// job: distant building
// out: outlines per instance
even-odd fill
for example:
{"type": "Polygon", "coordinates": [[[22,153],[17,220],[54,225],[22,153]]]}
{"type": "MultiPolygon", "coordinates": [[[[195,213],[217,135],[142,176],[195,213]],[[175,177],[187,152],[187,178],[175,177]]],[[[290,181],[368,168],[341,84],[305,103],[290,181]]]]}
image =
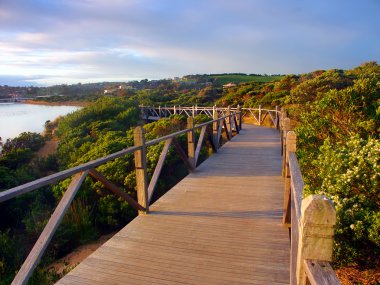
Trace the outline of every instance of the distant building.
{"type": "Polygon", "coordinates": [[[223,84],[223,89],[227,89],[232,87],[236,87],[238,85],[234,83],[229,83],[224,85],[223,84]]]}
{"type": "Polygon", "coordinates": [[[105,89],[104,92],[105,96],[106,94],[109,95],[113,95],[116,91],[118,89],[105,89]]]}

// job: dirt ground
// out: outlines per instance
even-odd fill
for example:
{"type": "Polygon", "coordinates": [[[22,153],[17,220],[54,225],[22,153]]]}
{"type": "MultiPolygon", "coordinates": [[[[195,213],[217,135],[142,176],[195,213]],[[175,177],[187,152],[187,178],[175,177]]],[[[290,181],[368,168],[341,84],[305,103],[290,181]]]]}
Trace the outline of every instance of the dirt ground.
{"type": "Polygon", "coordinates": [[[361,284],[364,285],[379,285],[380,283],[380,266],[376,268],[368,270],[361,270],[356,266],[347,266],[349,267],[344,267],[336,270],[336,273],[342,285],[357,285],[361,284]]]}
{"type": "Polygon", "coordinates": [[[98,240],[92,243],[85,245],[79,247],[69,254],[62,258],[58,260],[49,266],[48,269],[58,274],[66,273],[73,269],[77,265],[86,258],[98,248],[113,236],[117,232],[114,232],[109,234],[101,236],[98,240]]]}
{"type": "Polygon", "coordinates": [[[52,140],[46,141],[43,147],[37,152],[37,156],[40,157],[47,157],[47,156],[55,153],[57,149],[58,145],[58,141],[53,139],[52,140]]]}

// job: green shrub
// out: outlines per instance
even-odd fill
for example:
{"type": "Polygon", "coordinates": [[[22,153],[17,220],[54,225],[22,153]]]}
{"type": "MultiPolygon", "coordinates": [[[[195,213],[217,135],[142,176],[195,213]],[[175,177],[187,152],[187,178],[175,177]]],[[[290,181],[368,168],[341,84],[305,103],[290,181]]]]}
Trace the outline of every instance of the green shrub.
{"type": "Polygon", "coordinates": [[[320,153],[317,159],[313,161],[314,171],[320,183],[320,189],[315,189],[305,188],[306,193],[314,192],[325,195],[333,200],[337,213],[337,221],[335,243],[335,260],[339,263],[345,263],[354,261],[366,263],[370,263],[372,258],[380,255],[380,212],[379,208],[380,202],[380,140],[369,138],[368,140],[360,139],[358,136],[349,138],[346,142],[336,145],[331,144],[327,139],[320,149],[320,153]]]}

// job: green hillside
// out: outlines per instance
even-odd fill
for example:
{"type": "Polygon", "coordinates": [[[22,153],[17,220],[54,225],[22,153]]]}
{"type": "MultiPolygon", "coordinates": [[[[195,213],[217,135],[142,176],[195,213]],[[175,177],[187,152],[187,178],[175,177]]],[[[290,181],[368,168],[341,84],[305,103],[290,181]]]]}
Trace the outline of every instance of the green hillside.
{"type": "Polygon", "coordinates": [[[223,74],[221,75],[210,75],[211,78],[216,79],[216,81],[217,85],[221,86],[225,84],[227,84],[231,82],[238,83],[259,82],[263,82],[263,83],[281,80],[284,76],[282,75],[258,75],[236,74],[223,74]]]}

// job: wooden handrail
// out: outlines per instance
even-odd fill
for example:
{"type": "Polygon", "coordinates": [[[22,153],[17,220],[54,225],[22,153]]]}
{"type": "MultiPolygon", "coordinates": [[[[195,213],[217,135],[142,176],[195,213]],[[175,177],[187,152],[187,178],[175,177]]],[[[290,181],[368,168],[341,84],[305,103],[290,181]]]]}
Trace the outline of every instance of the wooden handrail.
{"type": "MultiPolygon", "coordinates": [[[[170,107],[164,106],[165,107],[159,106],[148,106],[140,105],[139,107],[142,109],[148,109],[152,108],[153,109],[168,110],[173,111],[171,110],[176,110],[178,115],[178,111],[184,111],[184,110],[188,111],[192,111],[196,108],[197,111],[211,110],[212,112],[213,107],[209,107],[191,106],[192,107],[174,106],[170,107]]],[[[264,112],[269,111],[274,112],[281,113],[281,111],[277,109],[276,110],[263,108],[253,108],[243,107],[242,110],[253,110],[258,111],[260,110],[264,112]]],[[[218,110],[222,110],[224,111],[228,110],[228,107],[217,107],[218,110]]],[[[237,107],[230,107],[231,111],[235,111],[239,108],[237,107]]]]}
{"type": "MultiPolygon", "coordinates": [[[[99,166],[108,162],[124,156],[129,153],[133,153],[138,150],[141,150],[141,146],[133,146],[103,157],[59,172],[13,188],[0,192],[0,203],[8,200],[23,194],[53,183],[63,180],[72,176],[77,173],[95,168],[99,166]]],[[[187,133],[190,130],[185,129],[168,135],[146,142],[146,147],[148,147],[171,138],[187,133]]],[[[194,126],[194,130],[195,129],[201,128],[215,122],[219,122],[225,119],[227,117],[225,116],[194,126]]]]}
{"type": "MultiPolygon", "coordinates": [[[[114,194],[124,199],[141,214],[149,213],[149,205],[157,182],[170,146],[174,144],[182,159],[191,171],[195,169],[206,132],[208,127],[216,126],[217,132],[215,137],[210,142],[215,152],[219,147],[219,141],[223,125],[225,126],[226,136],[229,141],[232,137],[232,124],[234,124],[236,134],[238,134],[241,128],[242,114],[238,106],[237,111],[232,111],[222,116],[215,110],[214,119],[198,125],[191,124],[186,129],[146,142],[145,141],[144,128],[140,127],[135,128],[134,137],[135,146],[127,148],[109,155],[71,168],[7,190],[0,193],[0,203],[50,184],[72,177],[73,179],[30,253],[11,284],[26,284],[30,276],[41,258],[65,213],[70,205],[84,180],[88,174],[94,179],[99,181],[114,194]],[[100,173],[95,170],[95,168],[110,161],[131,153],[135,153],[135,166],[138,202],[124,192],[100,173]],[[149,185],[148,185],[146,161],[146,151],[147,147],[159,143],[165,141],[164,147],[149,185]],[[188,133],[193,134],[188,136],[188,143],[193,149],[186,154],[175,137],[188,133]],[[194,130],[200,129],[200,136],[195,149],[195,141],[194,130]],[[228,131],[228,125],[231,125],[231,132],[228,131]]],[[[164,108],[159,108],[159,112],[154,111],[158,116],[167,110],[164,108]]],[[[194,115],[198,111],[198,108],[191,108],[194,115]]],[[[182,110],[189,110],[185,108],[182,110]]]]}
{"type": "MultiPolygon", "coordinates": [[[[141,111],[144,118],[159,119],[157,118],[165,117],[176,114],[184,114],[189,117],[194,117],[199,114],[204,114],[212,118],[214,113],[217,112],[219,117],[226,116],[228,117],[228,112],[241,113],[241,118],[249,115],[253,117],[258,125],[262,125],[265,119],[269,116],[274,127],[279,128],[279,124],[281,117],[281,112],[277,106],[275,110],[267,109],[261,107],[257,108],[241,108],[239,105],[237,108],[225,107],[200,107],[196,106],[188,107],[175,106],[171,107],[153,106],[148,106],[140,105],[141,111]]],[[[227,124],[228,126],[228,119],[227,124]]]]}
{"type": "Polygon", "coordinates": [[[334,271],[329,263],[330,262],[326,262],[317,260],[305,260],[305,268],[308,279],[311,285],[339,285],[340,283],[334,271]]]}
{"type": "Polygon", "coordinates": [[[303,199],[303,193],[304,183],[296,155],[296,134],[290,130],[290,122],[289,118],[283,117],[280,127],[281,138],[283,139],[283,174],[285,179],[284,188],[284,200],[283,223],[290,228],[291,249],[290,252],[290,285],[296,285],[313,284],[317,285],[328,284],[340,284],[336,276],[329,263],[332,260],[334,227],[336,222],[336,213],[331,200],[322,195],[311,195],[303,199]]]}
{"type": "Polygon", "coordinates": [[[301,217],[301,208],[304,183],[296,155],[294,152],[289,152],[288,162],[289,164],[290,173],[291,179],[290,181],[294,203],[296,213],[297,217],[301,217]]]}
{"type": "Polygon", "coordinates": [[[33,181],[10,189],[2,192],[0,192],[0,203],[8,200],[18,196],[25,193],[35,190],[44,186],[52,184],[70,177],[77,173],[95,168],[109,161],[125,156],[127,154],[133,152],[141,148],[134,146],[114,153],[109,155],[68,169],[33,181]]]}

